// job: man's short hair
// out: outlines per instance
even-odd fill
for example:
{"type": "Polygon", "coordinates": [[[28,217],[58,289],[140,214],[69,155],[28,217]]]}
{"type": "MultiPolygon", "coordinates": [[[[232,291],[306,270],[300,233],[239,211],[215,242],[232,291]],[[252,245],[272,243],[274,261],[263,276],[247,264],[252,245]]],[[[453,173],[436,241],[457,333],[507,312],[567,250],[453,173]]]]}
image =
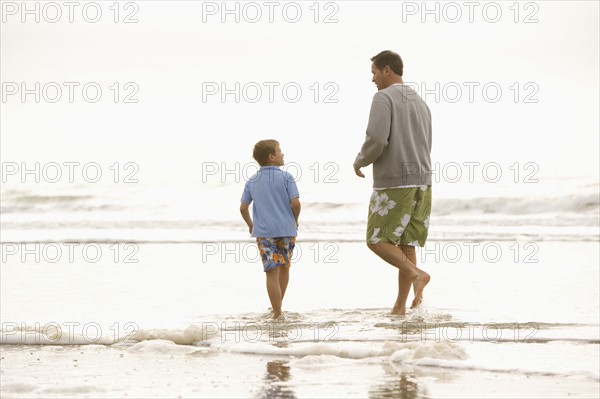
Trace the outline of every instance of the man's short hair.
{"type": "Polygon", "coordinates": [[[389,50],[385,50],[371,58],[371,60],[379,70],[383,70],[386,66],[390,66],[393,72],[400,76],[404,75],[403,74],[403,62],[399,54],[389,50]]]}
{"type": "Polygon", "coordinates": [[[279,145],[278,141],[271,139],[267,140],[262,140],[256,143],[253,150],[253,158],[258,162],[260,166],[266,166],[269,162],[268,156],[271,154],[275,155],[276,151],[276,146],[279,145]]]}

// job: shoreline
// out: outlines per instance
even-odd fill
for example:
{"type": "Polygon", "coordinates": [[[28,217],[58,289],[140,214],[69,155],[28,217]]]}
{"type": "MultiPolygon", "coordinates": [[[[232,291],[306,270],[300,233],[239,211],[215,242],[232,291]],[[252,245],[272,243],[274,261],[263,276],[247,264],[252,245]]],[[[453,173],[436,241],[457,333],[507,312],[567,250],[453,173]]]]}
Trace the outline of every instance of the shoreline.
{"type": "Polygon", "coordinates": [[[236,354],[215,354],[206,349],[161,352],[159,347],[136,351],[95,347],[53,348],[25,348],[14,350],[7,348],[2,355],[3,376],[2,397],[9,398],[42,397],[167,397],[171,398],[266,397],[297,398],[305,397],[384,398],[394,397],[495,398],[508,397],[531,398],[598,397],[598,379],[578,377],[563,378],[558,374],[526,373],[485,370],[473,370],[413,365],[385,359],[374,359],[368,363],[323,355],[289,358],[273,355],[256,356],[236,354]],[[12,366],[12,373],[7,373],[7,364],[12,366]]]}
{"type": "Polygon", "coordinates": [[[92,259],[79,252],[53,263],[31,257],[11,256],[2,266],[0,309],[4,328],[24,327],[22,335],[35,340],[35,333],[26,327],[40,323],[41,330],[52,335],[50,325],[60,324],[65,335],[61,342],[69,342],[69,326],[93,339],[98,332],[111,338],[117,331],[127,337],[133,327],[141,331],[137,342],[109,345],[0,345],[1,397],[266,397],[270,396],[288,397],[474,397],[598,397],[600,371],[597,363],[599,318],[598,266],[600,256],[596,242],[561,243],[539,242],[533,248],[508,242],[487,246],[457,246],[449,246],[423,253],[425,269],[433,277],[426,289],[423,306],[401,318],[387,315],[397,292],[398,271],[380,260],[360,243],[309,243],[301,246],[293,263],[283,311],[288,325],[269,326],[263,268],[250,245],[227,246],[143,244],[134,253],[123,246],[100,245],[102,256],[92,259]]]}

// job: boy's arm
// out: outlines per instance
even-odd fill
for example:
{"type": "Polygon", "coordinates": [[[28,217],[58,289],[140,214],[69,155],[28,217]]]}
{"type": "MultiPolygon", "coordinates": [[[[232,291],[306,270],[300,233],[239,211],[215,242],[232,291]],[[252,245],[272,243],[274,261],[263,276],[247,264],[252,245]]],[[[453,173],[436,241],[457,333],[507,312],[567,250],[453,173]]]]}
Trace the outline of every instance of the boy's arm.
{"type": "Polygon", "coordinates": [[[291,205],[292,211],[298,228],[298,225],[299,227],[298,220],[301,209],[301,205],[298,197],[296,197],[291,199],[291,205]]]}
{"type": "Polygon", "coordinates": [[[242,217],[248,226],[250,234],[252,234],[253,226],[253,222],[250,215],[249,210],[249,204],[247,203],[242,202],[240,206],[240,212],[242,217]]]}

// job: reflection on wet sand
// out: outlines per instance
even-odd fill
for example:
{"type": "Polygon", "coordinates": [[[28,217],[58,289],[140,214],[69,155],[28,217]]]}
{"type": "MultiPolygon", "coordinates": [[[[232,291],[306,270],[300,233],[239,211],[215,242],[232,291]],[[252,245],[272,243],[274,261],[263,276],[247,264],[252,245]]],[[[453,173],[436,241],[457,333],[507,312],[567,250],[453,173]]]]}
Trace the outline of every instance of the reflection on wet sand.
{"type": "Polygon", "coordinates": [[[287,365],[288,361],[279,360],[274,361],[269,361],[267,364],[266,374],[264,378],[264,386],[257,397],[271,399],[296,399],[295,393],[290,386],[285,383],[290,379],[290,367],[287,365]]]}
{"type": "Polygon", "coordinates": [[[415,373],[407,372],[397,373],[399,372],[388,373],[386,369],[386,374],[383,380],[378,384],[372,387],[369,391],[369,399],[387,399],[391,398],[414,399],[428,398],[427,390],[420,388],[416,381],[415,373]]]}

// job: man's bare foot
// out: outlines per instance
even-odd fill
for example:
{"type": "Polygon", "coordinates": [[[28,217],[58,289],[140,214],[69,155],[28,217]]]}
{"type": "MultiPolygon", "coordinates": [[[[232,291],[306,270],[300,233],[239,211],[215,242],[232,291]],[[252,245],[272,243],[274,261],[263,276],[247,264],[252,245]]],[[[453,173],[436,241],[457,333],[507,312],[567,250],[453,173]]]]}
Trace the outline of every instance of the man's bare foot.
{"type": "Polygon", "coordinates": [[[405,315],[406,313],[406,308],[404,307],[400,307],[394,306],[390,312],[390,315],[405,315]]]}
{"type": "Polygon", "coordinates": [[[423,291],[425,287],[430,281],[430,275],[425,272],[423,272],[417,279],[413,281],[413,286],[415,297],[411,305],[411,310],[418,306],[422,302],[423,298],[423,291]]]}

